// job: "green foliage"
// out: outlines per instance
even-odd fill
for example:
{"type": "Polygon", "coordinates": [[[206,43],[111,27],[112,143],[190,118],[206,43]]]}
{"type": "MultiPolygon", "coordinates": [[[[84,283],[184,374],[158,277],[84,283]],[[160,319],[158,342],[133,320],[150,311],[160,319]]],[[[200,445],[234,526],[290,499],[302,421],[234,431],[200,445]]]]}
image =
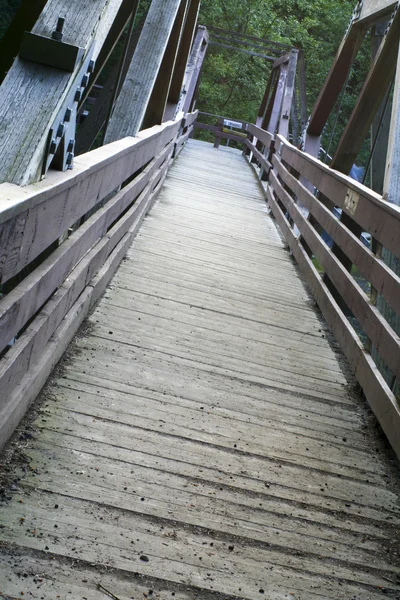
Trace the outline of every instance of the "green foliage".
{"type": "Polygon", "coordinates": [[[0,0],[0,41],[11,22],[16,12],[20,5],[22,0],[0,0]]]}
{"type": "MultiPolygon", "coordinates": [[[[310,112],[316,100],[335,57],[338,48],[347,28],[356,0],[201,0],[200,23],[285,43],[303,50],[306,58],[308,108],[310,112]]],[[[254,122],[271,68],[269,63],[259,58],[217,47],[210,46],[205,64],[197,107],[202,111],[247,120],[254,122]]],[[[323,146],[328,147],[330,139],[330,153],[334,152],[341,133],[353,108],[369,67],[370,45],[367,39],[352,69],[339,113],[337,106],[326,128],[323,138],[323,146]]],[[[369,148],[366,141],[364,156],[369,148]]]]}

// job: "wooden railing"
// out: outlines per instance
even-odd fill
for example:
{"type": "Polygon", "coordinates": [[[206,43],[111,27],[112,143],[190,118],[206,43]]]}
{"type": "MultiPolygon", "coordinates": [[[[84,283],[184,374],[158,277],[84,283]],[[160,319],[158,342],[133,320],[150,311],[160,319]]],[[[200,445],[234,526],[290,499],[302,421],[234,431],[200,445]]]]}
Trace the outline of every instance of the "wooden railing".
{"type": "Polygon", "coordinates": [[[247,146],[251,159],[259,167],[264,178],[267,201],[300,268],[326,320],[348,360],[372,408],[396,453],[400,456],[400,409],[399,401],[377,367],[371,355],[371,348],[375,348],[398,382],[400,379],[400,338],[374,304],[373,296],[380,293],[396,314],[400,314],[400,277],[385,264],[386,263],[349,230],[341,220],[336,217],[332,209],[336,207],[351,217],[372,238],[400,259],[400,208],[383,200],[378,194],[292,146],[287,140],[280,136],[275,139],[271,134],[251,124],[247,146]],[[327,234],[355,267],[364,281],[373,291],[372,297],[356,280],[323,239],[327,234]]]}
{"type": "Polygon", "coordinates": [[[36,396],[88,312],[98,300],[127,250],[142,220],[151,207],[173,159],[180,151],[192,131],[197,112],[186,116],[182,113],[177,119],[141,132],[136,138],[129,137],[80,156],[74,161],[74,170],[65,172],[50,172],[42,182],[24,187],[11,184],[0,184],[0,432],[0,446],[5,443],[36,396]]]}
{"type": "Polygon", "coordinates": [[[194,125],[196,129],[207,131],[211,133],[214,138],[214,147],[218,148],[222,140],[227,140],[236,142],[246,145],[248,126],[249,126],[248,122],[237,119],[231,119],[210,113],[199,112],[198,117],[194,125]],[[213,123],[206,123],[207,120],[213,123]]]}

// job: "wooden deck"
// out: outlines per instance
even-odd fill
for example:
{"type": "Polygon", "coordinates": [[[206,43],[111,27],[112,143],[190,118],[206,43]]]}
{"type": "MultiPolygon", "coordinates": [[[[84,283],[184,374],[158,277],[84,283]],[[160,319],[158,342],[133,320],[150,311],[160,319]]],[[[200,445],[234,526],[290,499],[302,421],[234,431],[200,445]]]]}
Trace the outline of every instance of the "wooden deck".
{"type": "Polygon", "coordinates": [[[20,460],[11,463],[6,501],[0,508],[0,597],[75,600],[177,599],[362,600],[400,597],[399,538],[400,510],[395,469],[359,399],[354,397],[343,369],[343,360],[323,324],[267,211],[255,177],[239,152],[191,141],[173,166],[157,202],[108,290],[42,396],[31,425],[21,429],[12,446],[20,460]]]}

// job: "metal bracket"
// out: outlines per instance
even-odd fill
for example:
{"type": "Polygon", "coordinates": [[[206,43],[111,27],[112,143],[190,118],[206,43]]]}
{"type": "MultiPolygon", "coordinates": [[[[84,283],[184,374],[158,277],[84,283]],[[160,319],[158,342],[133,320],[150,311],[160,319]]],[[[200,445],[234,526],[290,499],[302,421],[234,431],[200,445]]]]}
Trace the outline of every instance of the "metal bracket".
{"type": "Polygon", "coordinates": [[[90,76],[93,72],[95,63],[92,59],[93,47],[91,47],[88,52],[83,62],[70,87],[70,89],[50,129],[47,144],[42,173],[45,174],[51,165],[53,168],[64,171],[73,167],[77,115],[78,106],[82,98],[84,90],[89,82],[90,76]]]}
{"type": "Polygon", "coordinates": [[[79,63],[84,53],[84,49],[58,40],[42,36],[29,32],[24,32],[19,55],[22,59],[59,69],[68,72],[73,72],[79,63]]]}

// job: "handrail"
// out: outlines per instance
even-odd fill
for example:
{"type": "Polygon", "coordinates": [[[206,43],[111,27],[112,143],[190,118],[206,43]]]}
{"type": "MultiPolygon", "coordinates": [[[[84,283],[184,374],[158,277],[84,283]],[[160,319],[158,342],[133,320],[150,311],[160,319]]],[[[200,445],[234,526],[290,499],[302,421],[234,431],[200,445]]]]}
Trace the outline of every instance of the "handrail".
{"type": "Polygon", "coordinates": [[[177,119],[141,132],[136,138],[129,137],[77,157],[73,171],[49,173],[43,182],[22,188],[9,184],[0,185],[0,271],[3,296],[0,302],[0,446],[4,444],[39,391],[86,314],[96,302],[125,254],[144,217],[150,209],[170,166],[193,130],[197,112],[188,115],[180,114],[177,119]]]}
{"type": "Polygon", "coordinates": [[[216,125],[213,125],[200,122],[198,118],[195,123],[195,128],[202,130],[209,131],[215,135],[214,147],[218,148],[222,139],[224,139],[237,142],[241,144],[246,144],[247,133],[249,122],[238,119],[231,119],[210,113],[198,112],[199,116],[214,117],[212,118],[218,119],[216,125]],[[224,121],[229,121],[233,123],[237,123],[242,126],[237,128],[239,131],[232,130],[230,131],[224,128],[224,121]]]}
{"type": "Polygon", "coordinates": [[[335,217],[331,207],[336,206],[349,215],[368,233],[396,256],[400,258],[400,209],[360,183],[332,169],[317,159],[296,148],[280,135],[276,137],[254,125],[250,125],[247,147],[250,152],[250,160],[260,168],[260,178],[264,180],[266,197],[271,210],[326,320],[353,369],[366,397],[395,451],[400,457],[400,406],[398,400],[382,376],[371,355],[370,348],[374,347],[395,376],[400,381],[400,338],[366,293],[334,254],[321,235],[324,231],[340,248],[369,284],[386,299],[395,313],[400,314],[400,277],[378,256],[350,231],[343,222],[335,217]],[[368,344],[363,344],[352,320],[348,319],[343,311],[344,305],[349,309],[368,339],[368,344]],[[317,259],[339,296],[333,296],[332,291],[314,265],[313,256],[317,259]]]}

